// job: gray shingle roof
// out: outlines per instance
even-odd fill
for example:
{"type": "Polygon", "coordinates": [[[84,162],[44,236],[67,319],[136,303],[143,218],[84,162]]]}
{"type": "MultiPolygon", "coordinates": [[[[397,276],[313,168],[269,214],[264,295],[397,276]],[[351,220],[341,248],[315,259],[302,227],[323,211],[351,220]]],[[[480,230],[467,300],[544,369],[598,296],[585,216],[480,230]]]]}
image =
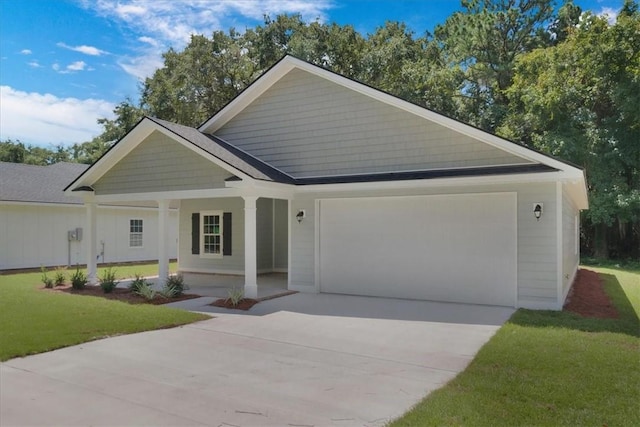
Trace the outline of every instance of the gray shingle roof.
{"type": "Polygon", "coordinates": [[[89,167],[88,165],[62,162],[47,166],[40,166],[21,164],[0,162],[0,201],[51,203],[62,204],[82,204],[82,198],[66,197],[62,191],[66,186],[89,167]]]}

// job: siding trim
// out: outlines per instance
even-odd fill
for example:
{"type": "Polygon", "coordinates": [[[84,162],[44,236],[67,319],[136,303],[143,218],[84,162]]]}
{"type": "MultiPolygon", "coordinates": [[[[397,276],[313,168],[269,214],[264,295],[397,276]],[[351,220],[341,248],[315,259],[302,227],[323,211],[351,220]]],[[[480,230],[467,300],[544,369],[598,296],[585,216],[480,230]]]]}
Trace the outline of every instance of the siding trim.
{"type": "Polygon", "coordinates": [[[556,210],[555,214],[556,226],[556,266],[557,270],[556,274],[557,278],[557,294],[556,309],[561,311],[564,302],[563,295],[563,283],[564,269],[563,256],[564,252],[563,243],[563,219],[562,215],[563,211],[563,187],[561,182],[556,182],[556,210]]]}

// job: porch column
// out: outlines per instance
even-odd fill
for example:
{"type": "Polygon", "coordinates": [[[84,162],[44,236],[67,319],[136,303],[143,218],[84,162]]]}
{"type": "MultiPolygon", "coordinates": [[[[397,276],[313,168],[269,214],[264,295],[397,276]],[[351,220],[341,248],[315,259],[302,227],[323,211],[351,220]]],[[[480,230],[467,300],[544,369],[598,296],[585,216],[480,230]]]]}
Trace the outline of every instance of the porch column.
{"type": "Polygon", "coordinates": [[[244,265],[245,275],[244,296],[248,298],[257,298],[257,240],[256,235],[257,231],[256,222],[256,205],[257,197],[251,196],[243,197],[245,205],[244,209],[245,213],[244,233],[245,235],[245,267],[244,265]]]}
{"type": "Polygon", "coordinates": [[[93,285],[98,283],[97,272],[97,206],[95,202],[85,202],[86,210],[86,223],[88,230],[87,234],[86,249],[87,277],[88,283],[93,285]]]}
{"type": "Polygon", "coordinates": [[[169,261],[168,256],[167,233],[169,210],[169,200],[160,200],[158,203],[158,282],[162,285],[167,280],[169,273],[169,261]]]}

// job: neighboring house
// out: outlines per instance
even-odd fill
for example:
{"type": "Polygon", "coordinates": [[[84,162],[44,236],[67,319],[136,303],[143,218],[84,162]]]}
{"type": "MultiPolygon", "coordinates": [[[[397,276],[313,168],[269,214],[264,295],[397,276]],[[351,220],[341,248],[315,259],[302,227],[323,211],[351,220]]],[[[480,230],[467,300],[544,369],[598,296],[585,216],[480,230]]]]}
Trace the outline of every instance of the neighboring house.
{"type": "MultiPolygon", "coordinates": [[[[63,190],[68,183],[87,169],[88,165],[68,163],[59,163],[48,166],[39,166],[0,162],[0,270],[85,264],[87,251],[86,226],[86,209],[81,198],[65,196],[63,190]]],[[[100,205],[97,211],[99,222],[95,242],[97,263],[152,260],[157,259],[157,208],[150,205],[146,207],[114,206],[100,205]]],[[[177,210],[173,210],[168,239],[170,243],[169,256],[175,258],[177,254],[177,210]]]]}
{"type": "MultiPolygon", "coordinates": [[[[561,309],[579,262],[579,211],[588,207],[584,174],[580,168],[487,133],[293,57],[286,56],[198,129],[147,117],[66,188],[67,195],[82,195],[90,212],[94,204],[143,200],[155,202],[163,219],[171,203],[179,203],[179,270],[187,272],[245,274],[245,296],[256,296],[258,272],[287,271],[289,289],[307,292],[324,292],[550,309],[561,309]]],[[[167,275],[166,236],[159,227],[159,277],[167,275]]],[[[94,219],[86,227],[97,227],[94,219]]]]}

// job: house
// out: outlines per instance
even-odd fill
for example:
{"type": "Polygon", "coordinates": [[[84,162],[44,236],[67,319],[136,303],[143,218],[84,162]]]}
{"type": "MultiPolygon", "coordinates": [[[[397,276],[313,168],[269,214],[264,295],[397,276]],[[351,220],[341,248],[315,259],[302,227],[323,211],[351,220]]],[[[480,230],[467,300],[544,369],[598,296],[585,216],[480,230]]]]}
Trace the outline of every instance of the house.
{"type": "MultiPolygon", "coordinates": [[[[88,165],[68,163],[59,163],[48,166],[40,166],[0,162],[0,270],[86,264],[87,245],[86,232],[86,210],[82,198],[65,196],[63,189],[72,180],[87,169],[88,165]]],[[[106,204],[97,206],[98,226],[94,243],[96,247],[96,261],[102,263],[153,260],[157,259],[157,209],[155,205],[136,203],[137,206],[106,204]]],[[[169,243],[168,256],[175,258],[177,254],[177,208],[170,212],[169,243]]]]}
{"type": "MultiPolygon", "coordinates": [[[[179,204],[178,268],[185,272],[243,274],[245,296],[256,296],[258,272],[287,271],[290,290],[418,299],[560,310],[576,273],[579,259],[579,211],[589,207],[582,169],[425,109],[288,55],[197,129],[146,117],[65,190],[68,195],[82,195],[88,210],[87,240],[97,243],[95,204],[146,200],[159,207],[159,277],[167,276],[167,237],[162,224],[167,220],[169,205],[179,204]]],[[[95,277],[95,265],[89,271],[95,277]]]]}

